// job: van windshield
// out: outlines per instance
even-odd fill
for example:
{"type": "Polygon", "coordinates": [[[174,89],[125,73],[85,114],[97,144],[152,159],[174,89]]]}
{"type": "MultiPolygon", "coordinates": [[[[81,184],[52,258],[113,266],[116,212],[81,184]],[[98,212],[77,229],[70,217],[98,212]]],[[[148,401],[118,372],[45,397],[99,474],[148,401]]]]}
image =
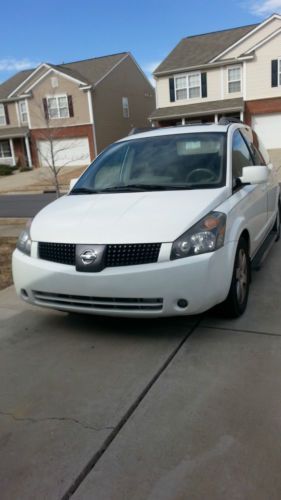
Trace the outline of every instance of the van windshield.
{"type": "Polygon", "coordinates": [[[187,189],[201,189],[216,188],[225,185],[226,171],[226,134],[219,132],[201,132],[199,133],[177,134],[133,139],[116,143],[107,148],[89,167],[76,184],[70,194],[84,194],[99,193],[187,189]]]}

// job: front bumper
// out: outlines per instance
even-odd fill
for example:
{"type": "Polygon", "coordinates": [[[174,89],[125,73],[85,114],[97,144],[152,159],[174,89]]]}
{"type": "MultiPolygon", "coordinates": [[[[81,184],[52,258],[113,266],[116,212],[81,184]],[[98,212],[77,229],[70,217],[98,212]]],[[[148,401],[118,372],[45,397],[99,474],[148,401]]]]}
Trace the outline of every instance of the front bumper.
{"type": "Polygon", "coordinates": [[[142,265],[113,268],[107,268],[98,273],[87,273],[77,272],[75,268],[71,266],[47,261],[25,255],[16,249],[13,254],[13,275],[17,294],[26,301],[32,304],[61,310],[112,316],[141,317],[156,317],[165,316],[188,315],[200,313],[223,301],[226,297],[230,287],[236,246],[236,242],[230,242],[219,250],[211,253],[170,261],[142,265]],[[184,299],[189,303],[185,309],[178,306],[178,299],[184,299]]]}

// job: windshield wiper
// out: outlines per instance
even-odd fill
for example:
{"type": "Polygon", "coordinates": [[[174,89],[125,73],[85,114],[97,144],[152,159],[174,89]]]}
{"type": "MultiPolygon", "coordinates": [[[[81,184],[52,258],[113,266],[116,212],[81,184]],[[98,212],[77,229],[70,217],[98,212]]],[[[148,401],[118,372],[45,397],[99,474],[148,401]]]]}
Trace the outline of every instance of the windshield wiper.
{"type": "Polygon", "coordinates": [[[97,193],[124,192],[128,192],[149,191],[160,191],[173,190],[194,189],[193,186],[183,185],[171,185],[151,184],[129,184],[127,185],[113,186],[102,189],[96,192],[99,192],[97,193]]]}
{"type": "Polygon", "coordinates": [[[92,194],[97,193],[97,191],[89,188],[83,187],[79,188],[75,188],[69,193],[72,194],[92,194]]]}
{"type": "Polygon", "coordinates": [[[119,192],[129,191],[127,192],[134,191],[138,191],[159,190],[165,190],[166,186],[154,184],[128,184],[126,185],[112,186],[100,190],[99,192],[103,193],[104,192],[116,192],[121,191],[119,192]]]}
{"type": "Polygon", "coordinates": [[[100,194],[107,193],[128,192],[134,192],[157,191],[182,190],[198,189],[198,187],[186,185],[170,185],[148,184],[126,184],[128,185],[111,186],[101,189],[97,189],[97,190],[84,187],[73,189],[70,194],[100,194]]]}

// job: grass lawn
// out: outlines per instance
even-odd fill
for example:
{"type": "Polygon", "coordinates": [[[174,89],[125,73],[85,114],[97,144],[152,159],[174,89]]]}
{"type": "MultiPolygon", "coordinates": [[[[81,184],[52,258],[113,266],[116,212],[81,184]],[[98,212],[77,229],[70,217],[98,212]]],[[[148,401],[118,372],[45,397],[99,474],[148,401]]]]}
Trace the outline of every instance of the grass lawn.
{"type": "Polygon", "coordinates": [[[11,259],[12,253],[16,245],[17,237],[0,237],[0,290],[1,290],[12,284],[11,259]]]}

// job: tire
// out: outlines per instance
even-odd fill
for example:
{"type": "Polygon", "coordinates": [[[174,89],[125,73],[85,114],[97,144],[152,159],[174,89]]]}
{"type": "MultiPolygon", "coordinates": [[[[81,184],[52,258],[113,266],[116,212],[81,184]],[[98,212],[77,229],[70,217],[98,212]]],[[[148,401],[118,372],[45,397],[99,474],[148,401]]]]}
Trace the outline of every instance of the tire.
{"type": "Polygon", "coordinates": [[[221,306],[221,310],[224,316],[231,318],[237,318],[243,314],[247,306],[250,281],[250,264],[248,244],[242,236],[238,243],[236,252],[231,284],[227,298],[221,306]]]}
{"type": "Polygon", "coordinates": [[[280,237],[281,228],[280,225],[281,220],[280,222],[281,216],[280,218],[281,211],[281,207],[279,202],[278,207],[278,212],[276,218],[276,219],[273,230],[276,232],[275,242],[279,241],[280,237]]]}

